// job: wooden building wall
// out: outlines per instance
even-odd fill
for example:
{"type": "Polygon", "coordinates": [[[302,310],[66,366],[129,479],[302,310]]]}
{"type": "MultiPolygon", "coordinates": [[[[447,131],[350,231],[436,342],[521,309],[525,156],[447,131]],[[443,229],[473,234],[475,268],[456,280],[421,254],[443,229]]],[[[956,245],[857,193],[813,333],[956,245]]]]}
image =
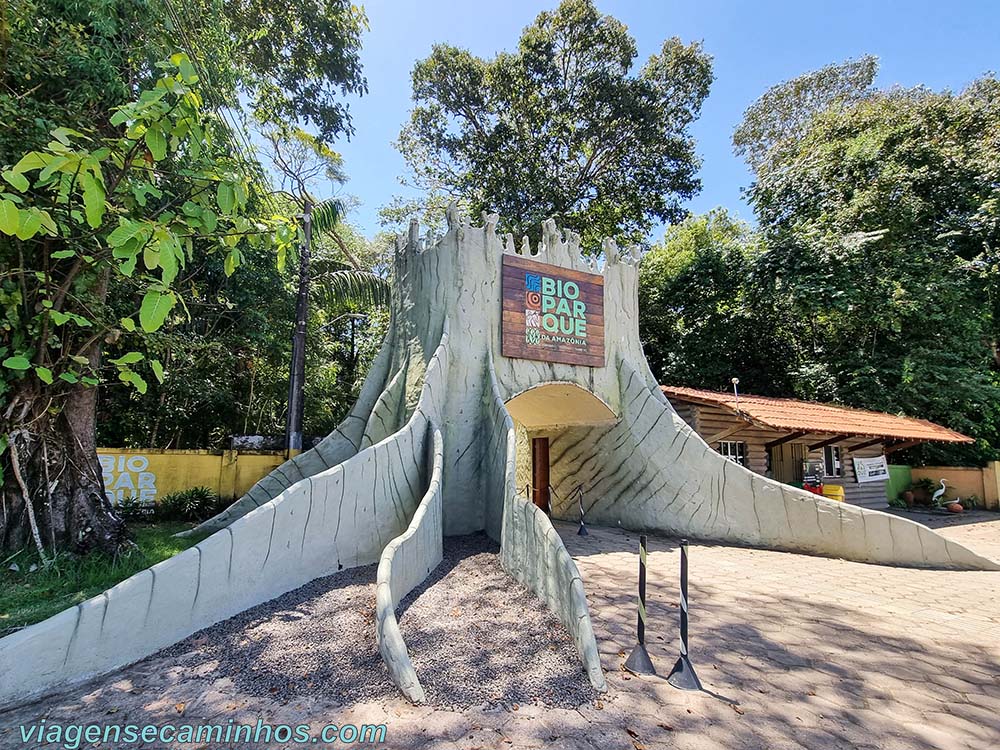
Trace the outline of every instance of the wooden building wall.
{"type": "MultiPolygon", "coordinates": [[[[852,459],[855,455],[864,458],[882,455],[883,447],[881,443],[854,451],[850,451],[847,447],[841,446],[842,477],[838,478],[825,478],[824,482],[830,484],[838,484],[844,486],[846,501],[856,505],[877,509],[884,509],[887,505],[886,481],[869,482],[861,484],[857,483],[852,459]]],[[[809,460],[823,461],[823,449],[809,452],[809,460]]],[[[817,438],[813,438],[812,442],[817,442],[817,438]]]]}
{"type": "MultiPolygon", "coordinates": [[[[677,399],[670,402],[678,413],[705,441],[740,424],[745,425],[739,432],[723,439],[746,443],[747,468],[761,475],[769,475],[768,450],[765,445],[787,433],[750,424],[740,419],[730,411],[714,406],[695,404],[677,399]]],[[[887,504],[885,482],[857,483],[854,471],[853,456],[874,457],[882,454],[883,446],[878,444],[852,452],[848,447],[850,443],[868,442],[860,437],[853,440],[849,439],[841,447],[842,476],[838,478],[825,478],[825,483],[844,485],[846,502],[872,508],[884,508],[887,504]]],[[[793,442],[811,444],[820,442],[829,435],[818,434],[805,436],[793,442]]],[[[808,453],[809,460],[823,461],[823,448],[808,453]]],[[[711,448],[719,450],[719,441],[711,441],[711,448]]]]}
{"type": "MultiPolygon", "coordinates": [[[[712,406],[697,405],[694,408],[697,413],[697,424],[696,431],[707,441],[710,437],[741,424],[746,426],[737,434],[723,439],[746,442],[747,447],[747,468],[761,475],[766,475],[768,470],[768,459],[765,444],[779,437],[781,433],[746,423],[727,410],[712,406]]],[[[717,441],[712,441],[711,447],[717,450],[719,446],[717,441]]]]}

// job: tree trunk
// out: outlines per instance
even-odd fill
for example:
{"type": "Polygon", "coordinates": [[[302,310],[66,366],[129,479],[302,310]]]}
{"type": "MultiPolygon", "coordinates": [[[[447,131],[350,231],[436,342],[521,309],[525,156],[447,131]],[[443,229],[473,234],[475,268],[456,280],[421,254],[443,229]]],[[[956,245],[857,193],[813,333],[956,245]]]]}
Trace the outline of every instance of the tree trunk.
{"type": "Polygon", "coordinates": [[[303,441],[304,391],[308,305],[310,278],[311,221],[312,203],[306,199],[304,209],[304,240],[300,249],[299,280],[296,307],[296,321],[293,336],[292,358],[290,370],[288,407],[286,437],[286,446],[290,456],[302,451],[303,441]]]}
{"type": "Polygon", "coordinates": [[[39,541],[47,558],[57,552],[66,551],[82,554],[95,550],[115,555],[129,541],[125,525],[107,499],[97,455],[95,425],[96,389],[77,387],[59,397],[63,407],[52,414],[53,398],[43,389],[27,389],[14,396],[9,412],[13,417],[3,430],[9,434],[10,446],[3,456],[4,483],[0,516],[0,550],[8,553],[27,547],[35,551],[39,541]]]}

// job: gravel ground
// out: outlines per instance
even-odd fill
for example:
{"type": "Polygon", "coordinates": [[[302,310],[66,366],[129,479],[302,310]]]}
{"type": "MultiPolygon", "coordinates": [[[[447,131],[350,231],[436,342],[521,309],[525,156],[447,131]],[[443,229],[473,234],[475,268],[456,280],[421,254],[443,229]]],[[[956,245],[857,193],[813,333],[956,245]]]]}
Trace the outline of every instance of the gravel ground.
{"type": "Polygon", "coordinates": [[[183,657],[186,666],[192,669],[213,663],[218,674],[232,678],[235,685],[245,694],[273,698],[283,702],[319,695],[340,705],[377,699],[397,693],[377,651],[374,634],[376,565],[347,570],[319,579],[199,632],[157,655],[183,657]]]}
{"type": "MultiPolygon", "coordinates": [[[[498,546],[484,534],[446,539],[443,563],[400,606],[401,628],[430,704],[457,708],[485,704],[510,706],[540,700],[550,705],[576,706],[594,697],[567,631],[536,597],[506,574],[499,565],[498,546]]],[[[343,571],[318,580],[201,631],[155,656],[177,658],[189,669],[212,668],[217,675],[229,677],[243,693],[285,702],[317,696],[341,705],[375,700],[398,694],[377,651],[374,635],[374,588],[375,565],[343,571]]]]}
{"type": "Polygon", "coordinates": [[[400,603],[400,626],[429,703],[456,709],[486,704],[513,707],[538,700],[550,706],[575,707],[595,697],[568,632],[540,600],[504,572],[498,560],[498,546],[484,534],[445,538],[444,560],[425,582],[400,603]]]}

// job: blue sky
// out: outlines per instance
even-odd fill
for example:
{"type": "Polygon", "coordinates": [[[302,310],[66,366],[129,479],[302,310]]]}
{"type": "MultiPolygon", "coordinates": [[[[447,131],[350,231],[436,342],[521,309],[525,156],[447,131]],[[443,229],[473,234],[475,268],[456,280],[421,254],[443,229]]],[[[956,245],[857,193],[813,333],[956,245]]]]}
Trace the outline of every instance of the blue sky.
{"type": "MultiPolygon", "coordinates": [[[[715,80],[699,121],[692,127],[701,159],[702,192],[688,204],[695,213],[723,205],[743,218],[753,219],[739,192],[750,181],[741,159],[732,154],[730,136],[746,107],[773,84],[832,62],[871,52],[880,58],[879,86],[923,84],[934,89],[959,88],[986,71],[1000,69],[1000,1],[961,2],[925,1],[835,2],[703,2],[598,0],[598,8],[626,23],[639,44],[639,64],[659,49],[664,39],[675,35],[686,41],[701,40],[714,59],[715,80]]],[[[406,169],[392,145],[410,109],[410,73],[415,61],[428,55],[433,42],[449,42],[486,58],[503,49],[514,49],[521,31],[542,10],[556,7],[558,0],[480,3],[457,0],[423,0],[416,2],[373,1],[364,3],[371,24],[361,53],[370,94],[349,100],[357,134],[336,146],[345,158],[350,181],[342,191],[361,201],[349,219],[368,236],[379,230],[376,211],[394,195],[404,192],[396,180],[406,169]]]]}

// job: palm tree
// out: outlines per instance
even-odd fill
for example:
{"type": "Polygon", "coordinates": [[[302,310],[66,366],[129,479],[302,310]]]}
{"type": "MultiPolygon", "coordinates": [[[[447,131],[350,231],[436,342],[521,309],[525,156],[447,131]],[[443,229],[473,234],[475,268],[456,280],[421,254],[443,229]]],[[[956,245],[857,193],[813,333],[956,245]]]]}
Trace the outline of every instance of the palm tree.
{"type": "Polygon", "coordinates": [[[341,200],[334,198],[318,201],[311,195],[310,186],[323,177],[336,184],[346,181],[342,157],[311,135],[299,129],[288,132],[273,132],[265,135],[269,146],[269,155],[280,184],[278,189],[298,205],[302,212],[302,240],[299,252],[299,276],[289,386],[286,446],[291,453],[302,450],[306,331],[310,296],[318,296],[320,305],[341,307],[347,305],[365,308],[388,304],[389,292],[386,280],[364,269],[337,230],[346,212],[341,200]],[[314,278],[310,266],[313,233],[331,237],[351,266],[314,278]]]}

